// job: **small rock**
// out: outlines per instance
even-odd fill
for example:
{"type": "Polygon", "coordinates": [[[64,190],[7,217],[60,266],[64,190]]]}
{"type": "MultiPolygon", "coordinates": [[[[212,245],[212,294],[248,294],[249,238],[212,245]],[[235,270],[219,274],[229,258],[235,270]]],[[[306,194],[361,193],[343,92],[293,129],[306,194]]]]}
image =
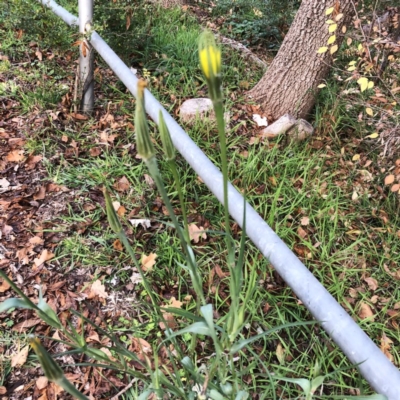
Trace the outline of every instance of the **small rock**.
{"type": "Polygon", "coordinates": [[[300,141],[304,140],[313,134],[314,130],[311,124],[303,119],[299,119],[297,120],[292,116],[288,114],[285,114],[272,124],[270,125],[262,131],[262,135],[268,139],[272,139],[278,136],[283,134],[287,134],[290,138],[296,141],[300,141]]]}
{"type": "Polygon", "coordinates": [[[191,99],[187,100],[181,105],[180,110],[180,118],[185,122],[193,122],[196,118],[196,116],[202,118],[206,116],[211,120],[215,120],[215,117],[213,109],[213,104],[211,100],[207,98],[197,98],[195,99],[191,99]]]}
{"type": "Polygon", "coordinates": [[[281,135],[287,133],[290,129],[294,127],[296,123],[296,119],[292,116],[288,114],[285,114],[273,123],[266,128],[261,131],[263,132],[261,132],[263,136],[269,139],[275,138],[276,136],[281,135]]]}
{"type": "Polygon", "coordinates": [[[314,131],[313,127],[310,123],[303,119],[299,119],[293,127],[287,132],[289,137],[296,141],[302,141],[306,139],[312,135],[314,131]]]}

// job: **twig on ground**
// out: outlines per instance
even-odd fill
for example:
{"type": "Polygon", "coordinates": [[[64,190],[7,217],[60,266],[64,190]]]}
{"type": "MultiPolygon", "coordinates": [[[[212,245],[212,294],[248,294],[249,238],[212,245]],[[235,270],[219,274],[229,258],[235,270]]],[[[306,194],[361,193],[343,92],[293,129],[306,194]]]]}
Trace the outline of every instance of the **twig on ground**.
{"type": "Polygon", "coordinates": [[[121,396],[123,394],[132,387],[134,383],[138,380],[138,378],[134,378],[127,386],[110,399],[111,400],[118,400],[119,396],[121,396]]]}

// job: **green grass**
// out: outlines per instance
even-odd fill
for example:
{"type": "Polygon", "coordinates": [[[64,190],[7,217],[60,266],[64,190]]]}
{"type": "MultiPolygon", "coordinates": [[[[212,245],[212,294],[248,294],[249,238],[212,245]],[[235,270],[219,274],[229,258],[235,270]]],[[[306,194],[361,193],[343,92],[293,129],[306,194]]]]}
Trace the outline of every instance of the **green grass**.
{"type": "MultiPolygon", "coordinates": [[[[309,143],[248,144],[253,126],[248,120],[238,125],[233,124],[227,139],[229,155],[229,176],[239,190],[246,192],[246,198],[277,233],[296,253],[333,296],[357,319],[360,300],[369,304],[376,310],[375,321],[359,321],[360,325],[378,343],[383,331],[395,344],[390,351],[399,364],[400,331],[387,322],[387,311],[400,301],[400,292],[392,277],[385,271],[385,265],[391,268],[399,261],[400,244],[396,235],[399,225],[399,201],[393,194],[379,195],[374,188],[383,180],[381,175],[374,175],[371,182],[362,181],[362,165],[352,161],[353,154],[366,150],[362,143],[352,140],[366,136],[364,126],[353,119],[358,109],[347,110],[345,100],[338,97],[339,87],[332,83],[320,97],[315,112],[316,140],[322,141],[322,148],[316,149],[309,143]],[[373,292],[364,281],[367,276],[377,280],[378,288],[373,292]],[[386,224],[380,216],[382,209],[391,217],[386,224]],[[310,222],[302,227],[305,237],[299,229],[305,216],[310,222]],[[358,199],[352,200],[353,191],[358,191],[358,199]]],[[[66,121],[63,125],[53,120],[30,136],[26,149],[44,155],[49,179],[74,191],[76,196],[68,205],[66,213],[58,218],[59,229],[69,233],[56,248],[56,258],[66,273],[85,272],[94,279],[105,274],[106,287],[118,294],[124,294],[132,273],[132,263],[124,251],[114,250],[115,238],[105,219],[104,208],[98,204],[88,211],[83,204],[91,204],[90,191],[97,191],[106,183],[111,189],[122,177],[126,177],[130,186],[126,192],[113,191],[114,198],[126,208],[124,224],[138,254],[154,252],[158,255],[156,268],[146,273],[161,303],[165,304],[164,293],[182,300],[191,293],[191,281],[175,261],[183,261],[178,242],[170,227],[157,193],[143,178],[148,173],[141,161],[135,158],[134,135],[124,127],[109,128],[108,134],[119,134],[112,145],[99,144],[101,129],[93,119],[83,122],[66,121]],[[129,218],[150,218],[153,227],[148,231],[130,226],[129,218]],[[74,140],[80,150],[78,156],[64,154],[74,140]],[[103,149],[99,156],[91,156],[89,150],[96,147],[103,149]]],[[[152,16],[136,42],[120,42],[119,52],[141,73],[148,70],[151,90],[172,113],[185,98],[205,96],[207,91],[198,66],[197,39],[201,30],[194,18],[178,10],[160,10],[151,8],[152,16]]],[[[278,332],[256,343],[253,349],[259,359],[274,376],[310,378],[317,361],[322,374],[349,368],[330,377],[325,385],[324,394],[342,395],[359,386],[359,374],[317,324],[278,332]],[[282,349],[283,354],[277,357],[277,349],[282,349]]],[[[178,168],[190,220],[208,227],[209,240],[194,247],[203,276],[206,293],[220,316],[227,310],[227,278],[208,281],[216,265],[225,266],[226,244],[221,238],[223,209],[182,158],[178,157],[178,168]]],[[[246,264],[249,269],[257,269],[259,278],[254,295],[248,306],[246,336],[287,323],[311,320],[311,315],[279,278],[269,264],[249,241],[246,264]]],[[[3,68],[3,74],[15,79],[16,89],[5,87],[0,89],[18,99],[21,115],[57,108],[73,73],[73,61],[66,68],[53,60],[28,62],[21,68],[3,68]]],[[[134,303],[136,311],[126,309],[127,316],[116,320],[110,317],[104,322],[124,341],[132,334],[156,345],[160,332],[144,292],[138,292],[134,303]]],[[[242,112],[237,105],[245,102],[239,87],[244,78],[252,86],[263,72],[248,65],[229,48],[223,51],[226,107],[233,114],[242,112]]],[[[297,385],[286,382],[272,385],[269,377],[256,361],[240,357],[240,377],[253,392],[265,392],[264,399],[296,397],[303,395],[297,385]]],[[[132,121],[134,103],[123,87],[114,77],[105,74],[97,86],[96,108],[106,110],[109,102],[111,115],[132,121]]],[[[63,28],[47,13],[34,21],[40,26],[32,27],[19,41],[4,22],[0,32],[3,52],[9,55],[11,66],[23,57],[28,43],[37,34],[63,28]]],[[[197,120],[193,127],[185,126],[187,132],[217,165],[220,158],[216,127],[197,120]]],[[[179,213],[179,201],[167,163],[159,157],[160,167],[174,205],[179,213]]],[[[75,39],[64,30],[49,43],[56,53],[75,39]]],[[[138,384],[123,396],[128,399],[135,398],[143,388],[138,384]]],[[[206,345],[194,358],[201,361],[210,354],[206,345]]],[[[186,308],[194,311],[194,300],[188,300],[186,308]]],[[[102,61],[98,60],[100,71],[104,70],[102,61]]],[[[368,394],[369,388],[363,381],[362,385],[368,394]]],[[[2,375],[10,374],[8,365],[2,375]]]]}

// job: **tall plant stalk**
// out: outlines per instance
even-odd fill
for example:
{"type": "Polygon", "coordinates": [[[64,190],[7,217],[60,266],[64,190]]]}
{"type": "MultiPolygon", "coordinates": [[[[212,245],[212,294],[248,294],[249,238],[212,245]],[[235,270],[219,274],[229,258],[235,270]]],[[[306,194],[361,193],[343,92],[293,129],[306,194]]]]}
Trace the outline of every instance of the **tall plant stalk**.
{"type": "MultiPolygon", "coordinates": [[[[206,303],[202,287],[202,281],[194,255],[190,245],[190,241],[186,240],[185,235],[177,219],[158,168],[153,145],[151,141],[144,105],[144,91],[147,84],[143,81],[139,81],[138,86],[137,104],[135,114],[136,140],[138,153],[146,164],[149,171],[156,184],[158,190],[161,195],[166,206],[171,220],[174,225],[188,264],[186,268],[189,270],[196,293],[200,300],[201,304],[205,305],[206,303]]],[[[196,305],[199,307],[199,303],[196,305]]]]}
{"type": "Polygon", "coordinates": [[[176,190],[178,194],[182,214],[184,229],[187,243],[190,243],[190,237],[188,227],[187,215],[186,210],[182,189],[176,165],[176,157],[175,148],[172,141],[169,131],[164,119],[162,111],[160,109],[159,116],[159,121],[158,125],[163,146],[164,154],[173,175],[174,180],[175,184],[176,190]]]}
{"type": "Polygon", "coordinates": [[[223,192],[225,229],[226,241],[228,256],[228,267],[233,271],[234,265],[234,248],[231,234],[228,197],[228,167],[227,154],[226,137],[223,104],[222,82],[221,73],[221,50],[216,46],[214,37],[211,32],[205,31],[202,35],[199,42],[199,54],[201,67],[208,85],[210,99],[212,100],[217,123],[221,154],[221,166],[223,178],[223,192]]]}

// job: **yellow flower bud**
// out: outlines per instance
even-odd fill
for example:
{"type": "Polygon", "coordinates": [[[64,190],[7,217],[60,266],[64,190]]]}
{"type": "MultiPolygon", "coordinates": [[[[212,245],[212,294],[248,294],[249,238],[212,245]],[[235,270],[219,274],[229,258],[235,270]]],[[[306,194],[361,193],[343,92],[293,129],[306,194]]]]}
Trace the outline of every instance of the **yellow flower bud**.
{"type": "Polygon", "coordinates": [[[221,79],[221,50],[217,46],[215,42],[214,35],[208,31],[204,31],[200,37],[199,44],[199,55],[201,68],[207,81],[210,97],[213,102],[222,100],[221,79]]]}
{"type": "Polygon", "coordinates": [[[200,63],[204,74],[207,79],[211,79],[219,75],[221,70],[221,51],[217,47],[213,46],[208,46],[200,51],[200,63]]]}

